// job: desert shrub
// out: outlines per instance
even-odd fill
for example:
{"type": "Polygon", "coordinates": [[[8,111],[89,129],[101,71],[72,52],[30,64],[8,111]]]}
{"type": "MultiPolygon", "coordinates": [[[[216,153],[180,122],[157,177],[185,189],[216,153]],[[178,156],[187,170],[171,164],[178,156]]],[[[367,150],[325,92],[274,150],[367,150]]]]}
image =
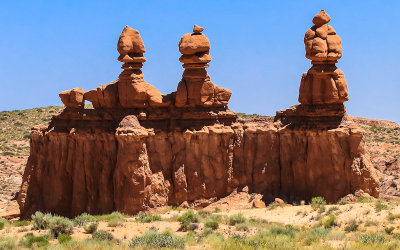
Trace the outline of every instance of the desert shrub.
{"type": "Polygon", "coordinates": [[[393,232],[395,228],[396,227],[390,226],[392,227],[385,227],[385,229],[384,229],[387,234],[391,235],[393,232]]]}
{"type": "Polygon", "coordinates": [[[242,214],[236,214],[229,217],[229,225],[233,225],[231,226],[238,224],[243,223],[247,220],[246,219],[242,214]]]}
{"type": "Polygon", "coordinates": [[[365,222],[364,225],[366,227],[372,226],[376,226],[380,224],[378,223],[380,222],[374,221],[369,220],[365,222]]]}
{"type": "Polygon", "coordinates": [[[248,232],[249,230],[248,226],[246,224],[242,223],[240,224],[236,224],[235,229],[235,230],[240,231],[244,231],[248,232]]]}
{"type": "Polygon", "coordinates": [[[290,237],[293,238],[295,237],[295,231],[294,227],[290,225],[286,225],[285,227],[272,226],[269,230],[268,232],[273,235],[285,235],[290,237]]]}
{"type": "Polygon", "coordinates": [[[205,227],[208,228],[210,228],[214,230],[218,229],[219,226],[218,222],[214,221],[208,221],[205,223],[205,227]]]}
{"type": "Polygon", "coordinates": [[[386,242],[386,237],[385,239],[384,235],[377,233],[369,233],[367,234],[362,234],[358,237],[358,241],[364,244],[382,244],[386,242]]]}
{"type": "Polygon", "coordinates": [[[33,228],[34,230],[47,229],[49,226],[50,221],[52,217],[52,215],[50,214],[44,214],[41,212],[37,211],[34,215],[31,216],[32,220],[33,228]]]}
{"type": "Polygon", "coordinates": [[[206,210],[202,210],[198,211],[198,213],[202,218],[206,218],[211,215],[211,212],[206,210]]]}
{"type": "Polygon", "coordinates": [[[95,232],[92,235],[92,239],[100,241],[110,241],[114,239],[113,235],[109,232],[104,230],[99,230],[95,232]]]}
{"type": "Polygon", "coordinates": [[[49,243],[47,239],[42,236],[35,236],[31,233],[28,233],[27,235],[26,233],[22,239],[21,238],[20,245],[30,248],[35,246],[36,247],[44,247],[48,245],[49,243]]]}
{"type": "Polygon", "coordinates": [[[323,223],[324,228],[331,228],[335,226],[337,226],[337,221],[335,216],[334,215],[330,215],[323,223]]]}
{"type": "Polygon", "coordinates": [[[284,207],[285,205],[285,204],[277,202],[274,202],[270,203],[267,207],[268,210],[273,210],[279,207],[284,207]]]}
{"type": "Polygon", "coordinates": [[[119,219],[115,218],[109,221],[108,222],[108,227],[117,227],[123,225],[123,224],[125,220],[123,219],[119,219]]]}
{"type": "Polygon", "coordinates": [[[375,204],[375,210],[376,212],[380,212],[380,211],[388,209],[388,207],[385,203],[384,205],[379,199],[375,204]]]}
{"type": "Polygon", "coordinates": [[[150,214],[141,214],[139,215],[134,219],[138,222],[145,223],[149,223],[155,221],[159,221],[161,220],[161,216],[160,215],[150,214]]]}
{"type": "Polygon", "coordinates": [[[337,204],[340,205],[344,205],[348,204],[348,202],[345,198],[341,198],[338,202],[337,204]]]}
{"type": "Polygon", "coordinates": [[[155,230],[149,230],[142,236],[138,236],[132,239],[130,243],[129,242],[129,247],[134,247],[157,248],[162,248],[183,249],[185,246],[185,242],[183,238],[176,236],[170,231],[165,231],[161,233],[160,233],[155,230]]]}
{"type": "Polygon", "coordinates": [[[0,230],[2,230],[4,228],[5,224],[3,221],[0,221],[0,230]]]}
{"type": "Polygon", "coordinates": [[[97,219],[93,216],[89,214],[85,213],[82,214],[74,218],[73,221],[74,225],[79,226],[84,226],[90,222],[95,222],[96,220],[97,219]]]}
{"type": "Polygon", "coordinates": [[[197,223],[199,220],[199,216],[196,214],[195,214],[193,210],[189,210],[182,215],[177,218],[178,221],[182,223],[188,222],[191,223],[197,223]]]}
{"type": "Polygon", "coordinates": [[[101,221],[110,221],[114,219],[118,219],[122,220],[128,217],[127,215],[117,212],[112,212],[111,214],[107,214],[103,215],[95,216],[96,220],[101,221]]]}
{"type": "Polygon", "coordinates": [[[63,234],[59,234],[57,238],[59,243],[62,244],[64,244],[72,240],[72,237],[69,235],[63,234]]]}
{"type": "Polygon", "coordinates": [[[218,213],[221,212],[221,209],[217,207],[214,209],[214,213],[218,213]]]}
{"type": "Polygon", "coordinates": [[[326,201],[325,200],[323,197],[316,197],[312,198],[311,202],[311,206],[315,211],[318,210],[321,212],[324,212],[325,210],[326,201]]]}
{"type": "Polygon", "coordinates": [[[16,249],[16,244],[14,239],[13,238],[0,236],[0,250],[12,249],[16,249]]]}
{"type": "Polygon", "coordinates": [[[373,198],[370,196],[363,196],[359,197],[356,201],[356,202],[361,203],[368,203],[373,201],[373,198]]]}
{"type": "Polygon", "coordinates": [[[50,229],[50,233],[56,238],[61,234],[72,234],[73,228],[73,222],[67,218],[66,217],[58,216],[53,216],[50,220],[48,228],[50,229]]]}
{"type": "Polygon", "coordinates": [[[400,218],[400,214],[393,214],[389,212],[388,216],[387,217],[388,220],[392,222],[395,220],[400,218]]]}
{"type": "Polygon", "coordinates": [[[92,234],[97,231],[98,226],[98,222],[92,222],[88,224],[88,225],[84,227],[85,233],[92,234]]]}
{"type": "Polygon", "coordinates": [[[351,220],[348,224],[344,229],[346,232],[353,232],[357,231],[359,226],[356,220],[351,220]]]}
{"type": "Polygon", "coordinates": [[[327,212],[327,214],[330,214],[334,212],[334,211],[338,211],[340,209],[336,206],[333,206],[329,208],[327,212]]]}
{"type": "Polygon", "coordinates": [[[12,226],[18,227],[27,226],[31,224],[30,222],[25,220],[20,220],[22,221],[16,221],[12,223],[12,226]]]}
{"type": "Polygon", "coordinates": [[[325,228],[317,227],[310,230],[310,234],[311,234],[318,237],[319,238],[324,238],[329,234],[331,233],[331,229],[329,228],[325,228]]]}

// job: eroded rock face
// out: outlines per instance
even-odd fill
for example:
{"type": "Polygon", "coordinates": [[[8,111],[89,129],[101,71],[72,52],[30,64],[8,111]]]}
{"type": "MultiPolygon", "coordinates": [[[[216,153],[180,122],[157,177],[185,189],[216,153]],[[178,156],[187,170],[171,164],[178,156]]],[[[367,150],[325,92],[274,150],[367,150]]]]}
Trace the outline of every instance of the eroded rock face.
{"type": "MultiPolygon", "coordinates": [[[[50,123],[33,127],[31,134],[31,150],[18,197],[22,218],[27,218],[36,211],[50,212],[70,217],[86,212],[93,214],[109,213],[115,210],[129,214],[164,205],[175,205],[204,207],[239,190],[262,194],[264,201],[273,201],[276,196],[286,201],[308,200],[316,196],[322,196],[330,202],[360,190],[377,197],[379,184],[368,156],[364,151],[362,131],[347,117],[343,102],[331,102],[323,96],[321,104],[303,103],[278,112],[274,121],[255,121],[238,119],[235,113],[226,108],[232,92],[212,83],[205,69],[209,60],[209,40],[202,34],[203,28],[195,26],[192,33],[184,36],[179,45],[185,70],[176,92],[164,96],[143,80],[141,69],[143,61],[144,46],[137,31],[126,27],[121,35],[118,47],[124,70],[116,81],[84,93],[81,89],[65,92],[61,97],[68,108],[53,117],[50,123]],[[83,109],[83,98],[93,103],[94,109],[83,109]]],[[[324,25],[329,21],[325,13],[315,18],[315,25],[324,25]]],[[[315,100],[314,89],[301,87],[301,94],[310,95],[311,100],[315,100]]],[[[328,72],[339,72],[333,64],[315,64],[329,68],[328,72]]],[[[309,77],[320,76],[316,68],[309,77]]],[[[321,79],[310,84],[326,84],[321,79]]],[[[338,96],[344,94],[338,90],[338,96]]]]}
{"type": "Polygon", "coordinates": [[[216,124],[196,129],[181,128],[177,127],[173,130],[152,128],[145,125],[145,120],[139,121],[135,115],[124,116],[120,122],[112,121],[107,122],[89,111],[84,112],[86,119],[89,117],[94,120],[79,120],[71,121],[73,114],[67,111],[52,120],[52,124],[38,128],[32,132],[31,153],[25,173],[19,199],[22,217],[26,217],[37,210],[56,213],[71,217],[86,212],[96,214],[107,213],[115,210],[130,214],[150,208],[165,205],[179,205],[185,202],[190,204],[197,203],[205,206],[219,198],[227,196],[233,191],[248,186],[248,192],[261,193],[266,201],[271,201],[277,196],[289,201],[296,200],[308,200],[316,196],[322,196],[329,201],[336,201],[341,197],[360,189],[374,196],[378,196],[378,184],[372,165],[363,151],[362,131],[350,122],[342,123],[339,128],[328,130],[310,130],[286,128],[279,123],[257,122],[235,122],[229,125],[216,124]]]}

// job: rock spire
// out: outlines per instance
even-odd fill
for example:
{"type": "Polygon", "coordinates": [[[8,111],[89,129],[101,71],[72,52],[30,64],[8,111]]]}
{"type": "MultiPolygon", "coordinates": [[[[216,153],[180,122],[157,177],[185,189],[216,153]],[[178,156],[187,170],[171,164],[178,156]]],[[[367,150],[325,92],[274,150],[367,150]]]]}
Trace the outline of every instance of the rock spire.
{"type": "Polygon", "coordinates": [[[183,68],[185,68],[182,79],[179,84],[177,89],[175,103],[175,107],[223,107],[227,105],[232,93],[230,90],[218,86],[211,82],[210,77],[207,73],[206,68],[209,67],[208,63],[211,62],[211,57],[209,53],[210,47],[210,43],[207,37],[201,32],[205,29],[194,24],[193,33],[186,33],[181,39],[179,43],[179,51],[183,54],[178,60],[183,63],[183,68]]]}
{"type": "Polygon", "coordinates": [[[343,72],[336,67],[335,64],[342,56],[341,40],[332,27],[328,24],[331,19],[329,15],[322,9],[312,20],[314,24],[305,34],[304,41],[306,53],[306,58],[310,59],[313,66],[302,76],[299,94],[299,102],[302,104],[331,104],[333,103],[340,104],[349,100],[347,86],[343,72]]]}

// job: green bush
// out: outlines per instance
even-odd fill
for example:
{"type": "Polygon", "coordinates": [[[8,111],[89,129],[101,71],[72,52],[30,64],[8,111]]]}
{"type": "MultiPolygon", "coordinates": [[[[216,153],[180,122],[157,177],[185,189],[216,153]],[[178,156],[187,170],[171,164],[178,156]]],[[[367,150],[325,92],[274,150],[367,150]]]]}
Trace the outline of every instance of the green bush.
{"type": "Polygon", "coordinates": [[[379,199],[375,204],[375,210],[376,212],[380,212],[380,211],[388,209],[388,207],[385,203],[384,205],[379,199]]]}
{"type": "Polygon", "coordinates": [[[369,196],[362,196],[358,198],[356,202],[361,203],[368,203],[373,201],[373,198],[369,196]]]}
{"type": "Polygon", "coordinates": [[[97,219],[93,216],[89,214],[85,213],[82,214],[74,218],[73,221],[74,225],[79,226],[84,226],[90,222],[95,222],[96,220],[97,219]]]}
{"type": "Polygon", "coordinates": [[[310,229],[310,234],[319,238],[324,238],[329,234],[331,233],[331,229],[330,228],[326,228],[316,227],[311,230],[310,229]]]}
{"type": "Polygon", "coordinates": [[[206,210],[202,210],[198,211],[198,213],[202,218],[206,218],[211,215],[211,212],[206,210]]]}
{"type": "Polygon", "coordinates": [[[100,241],[110,241],[114,239],[113,235],[111,233],[104,230],[100,230],[95,232],[92,234],[92,239],[100,241]]]}
{"type": "Polygon", "coordinates": [[[114,227],[121,226],[124,222],[126,220],[122,219],[115,218],[111,220],[108,223],[108,227],[114,227]]]}
{"type": "Polygon", "coordinates": [[[236,224],[235,229],[235,230],[240,231],[247,231],[245,232],[249,231],[249,229],[247,225],[243,223],[239,224],[236,224]]]}
{"type": "Polygon", "coordinates": [[[238,224],[243,223],[247,220],[246,219],[242,214],[236,214],[229,217],[229,225],[233,225],[231,226],[238,224]]]}
{"type": "Polygon", "coordinates": [[[5,224],[3,221],[0,221],[0,230],[2,230],[4,228],[5,224]]]}
{"type": "Polygon", "coordinates": [[[134,247],[157,248],[162,248],[183,249],[185,246],[185,242],[183,238],[179,237],[173,235],[171,231],[165,231],[161,233],[158,232],[154,230],[149,230],[142,236],[138,236],[132,239],[130,243],[129,242],[129,247],[134,247]]]}
{"type": "Polygon", "coordinates": [[[22,221],[16,221],[12,223],[12,226],[17,227],[27,226],[31,224],[30,222],[25,220],[20,220],[22,221]]]}
{"type": "Polygon", "coordinates": [[[393,232],[395,228],[396,227],[390,226],[392,227],[385,227],[385,229],[384,229],[387,234],[391,235],[393,232]]]}
{"type": "Polygon", "coordinates": [[[386,238],[381,234],[377,233],[370,233],[366,234],[361,234],[358,239],[358,241],[364,244],[382,244],[386,242],[386,238]]]}
{"type": "Polygon", "coordinates": [[[196,214],[195,214],[193,210],[189,210],[182,215],[177,218],[177,220],[183,224],[184,223],[197,223],[199,220],[199,216],[196,214]]]}
{"type": "Polygon", "coordinates": [[[324,212],[325,210],[326,201],[325,200],[323,197],[313,197],[311,201],[311,205],[312,209],[316,211],[317,210],[319,210],[320,213],[324,212]]]}
{"type": "Polygon", "coordinates": [[[10,237],[6,237],[0,236],[0,250],[13,249],[17,249],[16,246],[15,240],[14,239],[10,237]]]}
{"type": "Polygon", "coordinates": [[[149,223],[155,221],[159,221],[161,220],[161,216],[160,215],[150,214],[141,214],[137,216],[136,216],[135,220],[138,222],[145,223],[149,223]]]}
{"type": "Polygon", "coordinates": [[[334,215],[330,215],[328,218],[328,219],[323,222],[323,226],[326,228],[331,228],[335,226],[337,226],[337,221],[335,216],[334,215]]]}
{"type": "Polygon", "coordinates": [[[34,230],[47,229],[49,225],[52,215],[50,214],[44,214],[41,212],[37,211],[34,215],[31,216],[32,220],[33,228],[34,230]]]}
{"type": "Polygon", "coordinates": [[[117,212],[112,212],[114,213],[104,215],[96,216],[94,217],[99,221],[108,221],[118,219],[123,220],[123,219],[128,217],[127,215],[117,212]]]}
{"type": "Polygon", "coordinates": [[[98,222],[93,222],[84,227],[85,232],[89,234],[92,234],[97,231],[98,226],[98,222]]]}
{"type": "Polygon", "coordinates": [[[283,229],[283,227],[272,226],[269,230],[268,232],[273,235],[286,235],[292,238],[296,237],[295,236],[295,231],[294,227],[290,225],[286,225],[283,229]]]}
{"type": "Polygon", "coordinates": [[[48,245],[49,243],[47,239],[46,239],[42,236],[35,236],[31,233],[28,233],[27,235],[26,233],[22,239],[20,244],[26,247],[30,248],[34,246],[37,247],[44,247],[48,245]]]}
{"type": "Polygon", "coordinates": [[[218,222],[214,221],[208,221],[205,223],[205,227],[208,228],[210,228],[214,230],[218,229],[219,226],[218,222]]]}
{"type": "Polygon", "coordinates": [[[59,234],[57,238],[59,243],[62,244],[64,244],[72,240],[72,237],[69,235],[63,234],[59,234]]]}
{"type": "Polygon", "coordinates": [[[61,234],[72,234],[73,228],[73,222],[67,218],[59,216],[53,216],[50,220],[49,225],[50,233],[56,238],[61,234]]]}
{"type": "Polygon", "coordinates": [[[351,220],[349,224],[347,225],[346,226],[344,229],[346,232],[353,232],[357,231],[359,226],[356,220],[351,220]]]}

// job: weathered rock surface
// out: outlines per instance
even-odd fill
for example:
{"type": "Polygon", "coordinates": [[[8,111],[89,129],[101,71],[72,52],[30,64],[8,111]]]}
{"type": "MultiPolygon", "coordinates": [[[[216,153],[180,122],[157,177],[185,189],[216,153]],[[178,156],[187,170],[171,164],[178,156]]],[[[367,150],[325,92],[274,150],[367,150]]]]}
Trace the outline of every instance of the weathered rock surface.
{"type": "MultiPolygon", "coordinates": [[[[192,34],[185,35],[179,45],[185,70],[176,92],[163,96],[152,86],[143,81],[142,62],[134,61],[136,56],[129,53],[144,53],[144,47],[138,32],[126,27],[121,35],[118,47],[124,62],[119,80],[87,92],[83,95],[85,99],[92,101],[94,109],[72,108],[68,106],[59,114],[54,116],[49,124],[33,127],[31,134],[31,150],[18,197],[22,218],[27,218],[37,210],[55,213],[71,217],[86,212],[93,214],[109,213],[115,210],[130,214],[158,206],[169,205],[204,207],[239,190],[262,194],[264,201],[273,201],[277,196],[286,201],[308,200],[316,196],[322,196],[329,201],[335,201],[344,196],[360,190],[377,197],[379,193],[379,184],[368,155],[364,153],[362,132],[347,116],[343,103],[329,102],[318,104],[300,104],[283,111],[278,111],[274,121],[245,121],[237,119],[237,115],[226,107],[232,92],[212,83],[205,69],[208,65],[209,43],[200,26],[195,26],[192,34]]],[[[315,21],[320,24],[327,18],[323,15],[315,21]]],[[[314,90],[305,88],[307,93],[314,90]]]]}
{"type": "Polygon", "coordinates": [[[324,130],[312,130],[290,129],[283,127],[278,123],[234,123],[230,125],[216,124],[199,129],[177,128],[173,130],[163,129],[157,130],[139,124],[135,116],[128,116],[119,121],[107,120],[86,120],[89,116],[94,119],[95,115],[85,111],[81,114],[82,120],[72,120],[73,114],[66,110],[58,118],[54,117],[49,127],[40,127],[32,130],[31,153],[24,175],[19,200],[22,218],[28,216],[36,210],[58,213],[67,216],[74,216],[84,212],[96,214],[107,213],[116,210],[131,214],[148,208],[166,205],[179,205],[186,201],[192,203],[201,200],[221,198],[236,190],[247,186],[249,191],[263,194],[265,200],[272,200],[276,197],[283,197],[287,200],[307,200],[317,196],[323,196],[329,201],[335,201],[344,196],[360,189],[374,196],[378,196],[378,183],[368,156],[364,155],[362,133],[355,125],[343,123],[338,129],[324,130]]]}
{"type": "Polygon", "coordinates": [[[348,91],[347,84],[345,80],[343,72],[336,67],[335,64],[342,56],[341,40],[332,27],[327,24],[330,20],[330,16],[323,11],[322,9],[321,12],[314,17],[313,22],[315,25],[308,30],[305,34],[304,40],[306,53],[306,58],[311,59],[313,66],[302,76],[299,94],[299,102],[302,104],[309,104],[313,105],[318,104],[327,104],[336,103],[340,104],[348,100],[348,91]]]}

